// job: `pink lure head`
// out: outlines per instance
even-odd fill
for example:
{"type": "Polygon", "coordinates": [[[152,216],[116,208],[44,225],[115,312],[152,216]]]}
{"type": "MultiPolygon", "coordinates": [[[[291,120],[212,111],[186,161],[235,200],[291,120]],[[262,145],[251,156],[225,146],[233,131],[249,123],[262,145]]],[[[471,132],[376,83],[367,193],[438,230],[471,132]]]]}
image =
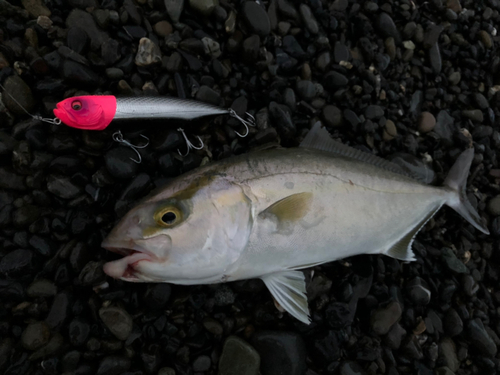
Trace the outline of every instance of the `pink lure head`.
{"type": "Polygon", "coordinates": [[[54,115],[67,125],[75,128],[89,130],[102,130],[108,126],[113,119],[116,112],[116,97],[107,95],[109,96],[78,96],[69,98],[62,101],[57,104],[57,109],[54,109],[54,115]]]}

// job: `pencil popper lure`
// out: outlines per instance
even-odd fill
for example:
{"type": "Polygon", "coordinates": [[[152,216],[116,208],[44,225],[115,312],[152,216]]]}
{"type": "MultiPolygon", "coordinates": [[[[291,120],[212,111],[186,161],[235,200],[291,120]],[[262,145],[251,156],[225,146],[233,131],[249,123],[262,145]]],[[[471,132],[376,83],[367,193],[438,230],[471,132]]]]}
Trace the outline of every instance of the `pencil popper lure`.
{"type": "MultiPolygon", "coordinates": [[[[55,116],[68,126],[86,130],[104,130],[113,120],[154,119],[167,119],[192,120],[208,116],[227,115],[237,119],[245,128],[245,133],[234,132],[241,137],[246,137],[249,132],[249,126],[254,126],[254,117],[246,112],[247,118],[240,117],[232,108],[227,109],[194,100],[160,97],[130,97],[118,98],[112,95],[100,96],[78,96],[69,98],[57,103],[57,107],[54,111],[55,116]]],[[[188,140],[183,128],[176,129],[182,133],[187,145],[187,153],[191,149],[203,149],[203,143],[199,137],[200,146],[196,146],[188,140]]],[[[114,140],[131,147],[137,152],[136,148],[140,148],[123,139],[122,133],[116,132],[113,136],[114,140]]]]}

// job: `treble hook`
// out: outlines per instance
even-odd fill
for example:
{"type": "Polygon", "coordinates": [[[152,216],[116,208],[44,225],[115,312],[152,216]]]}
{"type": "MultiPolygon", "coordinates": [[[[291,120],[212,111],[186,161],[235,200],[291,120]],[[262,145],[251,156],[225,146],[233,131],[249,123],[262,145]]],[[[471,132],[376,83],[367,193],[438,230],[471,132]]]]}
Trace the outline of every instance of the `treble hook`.
{"type": "Polygon", "coordinates": [[[247,117],[247,119],[244,119],[237,114],[232,108],[229,108],[228,110],[231,117],[235,118],[241,122],[245,127],[246,131],[247,132],[243,135],[236,131],[234,132],[240,137],[246,137],[249,133],[249,128],[247,127],[251,126],[254,127],[255,125],[255,118],[250,113],[246,112],[245,114],[247,117]]]}
{"type": "Polygon", "coordinates": [[[45,118],[41,116],[37,115],[34,115],[28,112],[27,109],[22,106],[14,97],[14,96],[9,93],[2,84],[0,84],[0,88],[2,88],[4,93],[8,95],[23,111],[34,119],[37,120],[55,125],[61,125],[61,121],[60,119],[56,117],[52,119],[53,118],[45,118]]]}
{"type": "Polygon", "coordinates": [[[132,158],[128,158],[139,165],[142,161],[142,159],[141,155],[137,149],[142,149],[148,146],[149,144],[149,138],[141,134],[139,135],[144,138],[147,142],[145,145],[141,146],[134,145],[129,142],[129,141],[125,140],[120,130],[114,133],[113,133],[112,137],[115,142],[121,143],[135,151],[138,157],[138,161],[132,158]]]}
{"type": "Polygon", "coordinates": [[[199,138],[200,146],[193,146],[195,145],[191,142],[189,140],[187,137],[183,128],[178,128],[177,130],[182,133],[183,136],[186,142],[187,148],[187,150],[186,154],[183,155],[178,148],[178,150],[177,150],[180,156],[181,155],[183,157],[187,156],[189,154],[189,150],[192,148],[197,150],[201,150],[204,146],[204,144],[201,138],[198,136],[197,135],[198,140],[199,138]]]}

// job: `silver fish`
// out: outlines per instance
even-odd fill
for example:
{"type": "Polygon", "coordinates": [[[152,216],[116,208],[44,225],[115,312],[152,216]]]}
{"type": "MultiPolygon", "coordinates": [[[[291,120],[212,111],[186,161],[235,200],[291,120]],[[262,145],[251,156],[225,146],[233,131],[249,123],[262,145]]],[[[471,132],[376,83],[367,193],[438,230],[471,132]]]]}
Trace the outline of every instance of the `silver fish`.
{"type": "Polygon", "coordinates": [[[277,302],[292,315],[304,323],[310,323],[304,276],[299,270],[335,260],[360,254],[384,254],[403,261],[412,261],[416,259],[411,247],[416,234],[443,205],[449,205],[482,233],[489,233],[478,214],[466,199],[465,190],[468,172],[474,154],[473,149],[466,150],[457,159],[442,187],[425,185],[403,174],[397,165],[333,141],[326,130],[317,122],[298,148],[271,150],[247,154],[213,163],[179,177],[159,192],[132,209],[116,226],[102,244],[104,248],[122,254],[124,258],[104,264],[104,271],[112,277],[133,282],[167,282],[184,285],[214,283],[253,278],[261,278],[277,302]]]}

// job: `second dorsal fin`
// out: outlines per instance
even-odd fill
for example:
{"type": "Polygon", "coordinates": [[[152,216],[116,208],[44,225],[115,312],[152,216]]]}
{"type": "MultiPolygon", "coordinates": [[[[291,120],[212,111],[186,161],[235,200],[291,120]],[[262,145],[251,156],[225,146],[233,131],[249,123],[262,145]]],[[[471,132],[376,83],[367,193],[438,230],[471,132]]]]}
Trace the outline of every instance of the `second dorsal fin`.
{"type": "Polygon", "coordinates": [[[379,157],[343,144],[332,139],[327,130],[322,125],[318,120],[313,126],[299,146],[299,147],[316,149],[332,153],[337,155],[354,159],[373,165],[377,167],[415,179],[420,180],[418,176],[411,175],[405,172],[399,165],[383,159],[379,157]]]}

